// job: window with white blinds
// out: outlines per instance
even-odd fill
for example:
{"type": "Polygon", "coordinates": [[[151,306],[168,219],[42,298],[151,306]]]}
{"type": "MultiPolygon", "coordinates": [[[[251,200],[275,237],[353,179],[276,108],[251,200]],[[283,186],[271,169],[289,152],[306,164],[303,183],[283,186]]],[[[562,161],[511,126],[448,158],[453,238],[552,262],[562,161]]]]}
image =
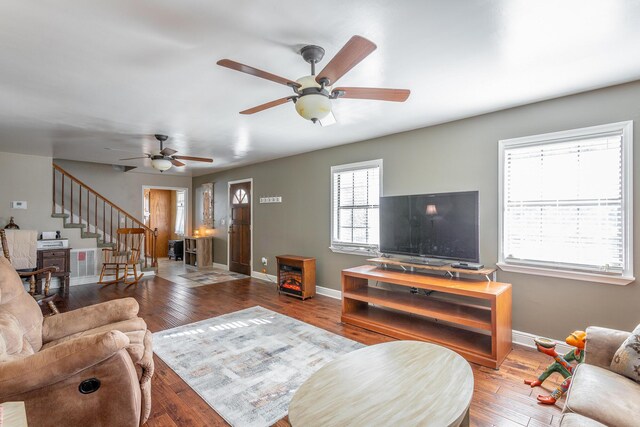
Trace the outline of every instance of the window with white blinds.
{"type": "Polygon", "coordinates": [[[547,271],[558,270],[569,272],[588,273],[591,281],[595,276],[628,277],[633,276],[631,254],[631,188],[630,152],[632,143],[631,122],[615,124],[504,141],[500,141],[501,179],[501,235],[500,266],[528,266],[547,271]]]}
{"type": "Polygon", "coordinates": [[[331,167],[332,179],[332,226],[331,249],[335,251],[345,252],[359,252],[368,253],[377,251],[379,243],[379,201],[381,190],[381,179],[382,159],[364,162],[331,167]]]}

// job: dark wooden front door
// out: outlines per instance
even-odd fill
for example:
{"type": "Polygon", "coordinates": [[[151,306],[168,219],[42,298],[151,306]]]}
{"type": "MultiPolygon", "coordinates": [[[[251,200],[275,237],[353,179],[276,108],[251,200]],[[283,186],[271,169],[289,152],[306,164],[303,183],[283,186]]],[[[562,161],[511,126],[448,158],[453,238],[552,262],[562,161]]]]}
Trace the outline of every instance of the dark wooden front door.
{"type": "Polygon", "coordinates": [[[251,257],[251,184],[249,181],[230,185],[230,204],[229,211],[231,212],[229,226],[230,257],[229,270],[235,272],[248,275],[252,274],[250,265],[251,257]]]}

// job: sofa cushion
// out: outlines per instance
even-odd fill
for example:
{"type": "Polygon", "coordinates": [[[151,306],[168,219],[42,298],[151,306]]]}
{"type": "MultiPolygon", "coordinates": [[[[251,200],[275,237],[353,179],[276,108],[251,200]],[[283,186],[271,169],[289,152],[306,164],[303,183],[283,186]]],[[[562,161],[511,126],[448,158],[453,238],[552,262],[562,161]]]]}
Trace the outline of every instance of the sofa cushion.
{"type": "Polygon", "coordinates": [[[43,315],[37,303],[26,291],[18,274],[6,258],[0,256],[0,311],[11,314],[16,318],[21,328],[24,335],[35,352],[39,351],[42,345],[42,329],[43,315]]]}
{"type": "Polygon", "coordinates": [[[616,352],[611,363],[610,368],[612,371],[625,376],[635,381],[640,383],[640,325],[638,325],[629,337],[625,341],[616,352]]]}
{"type": "Polygon", "coordinates": [[[625,427],[638,427],[637,418],[638,404],[640,400],[640,384],[606,369],[584,363],[577,366],[574,373],[564,409],[564,413],[573,412],[607,425],[625,427]]]}
{"type": "Polygon", "coordinates": [[[605,425],[596,421],[578,414],[572,413],[567,413],[562,416],[560,423],[560,427],[606,427],[605,425]]]}

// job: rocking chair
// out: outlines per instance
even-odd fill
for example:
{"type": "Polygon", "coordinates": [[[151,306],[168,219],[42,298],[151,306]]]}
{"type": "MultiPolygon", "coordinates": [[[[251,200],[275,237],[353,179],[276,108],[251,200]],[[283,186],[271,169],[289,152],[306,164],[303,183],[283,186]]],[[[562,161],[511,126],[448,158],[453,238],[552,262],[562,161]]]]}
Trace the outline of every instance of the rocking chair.
{"type": "Polygon", "coordinates": [[[103,248],[103,262],[102,269],[98,283],[107,285],[117,283],[121,281],[128,285],[133,284],[137,284],[143,274],[138,272],[141,247],[145,234],[145,230],[141,228],[121,228],[117,230],[117,240],[115,248],[103,248]],[[113,280],[105,280],[105,276],[114,276],[113,280]]]}
{"type": "MultiPolygon", "coordinates": [[[[51,314],[59,314],[59,311],[56,306],[55,301],[61,299],[57,294],[49,295],[49,291],[51,279],[51,274],[58,271],[58,267],[53,266],[40,269],[35,269],[32,271],[17,271],[18,275],[23,279],[28,279],[30,288],[28,292],[38,303],[40,306],[45,305],[51,310],[51,314]],[[44,285],[42,288],[42,294],[37,294],[37,277],[43,275],[44,285]]],[[[11,264],[11,258],[5,230],[0,228],[0,243],[2,246],[4,256],[11,264]]]]}

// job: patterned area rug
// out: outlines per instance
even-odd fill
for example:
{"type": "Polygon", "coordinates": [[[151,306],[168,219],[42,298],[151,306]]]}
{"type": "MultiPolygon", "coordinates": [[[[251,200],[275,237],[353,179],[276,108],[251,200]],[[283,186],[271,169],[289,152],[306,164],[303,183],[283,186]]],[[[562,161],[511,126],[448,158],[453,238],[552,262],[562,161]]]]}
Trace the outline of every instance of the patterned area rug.
{"type": "Polygon", "coordinates": [[[281,314],[257,306],[243,310],[153,334],[155,353],[201,396],[220,415],[233,426],[252,427],[270,426],[287,414],[289,403],[294,393],[308,377],[324,365],[339,356],[365,346],[356,342],[281,314]]]}
{"type": "Polygon", "coordinates": [[[208,270],[202,270],[195,272],[178,275],[181,277],[189,280],[195,283],[182,284],[185,286],[192,287],[197,287],[212,284],[247,278],[251,276],[220,269],[212,269],[208,270]]]}

